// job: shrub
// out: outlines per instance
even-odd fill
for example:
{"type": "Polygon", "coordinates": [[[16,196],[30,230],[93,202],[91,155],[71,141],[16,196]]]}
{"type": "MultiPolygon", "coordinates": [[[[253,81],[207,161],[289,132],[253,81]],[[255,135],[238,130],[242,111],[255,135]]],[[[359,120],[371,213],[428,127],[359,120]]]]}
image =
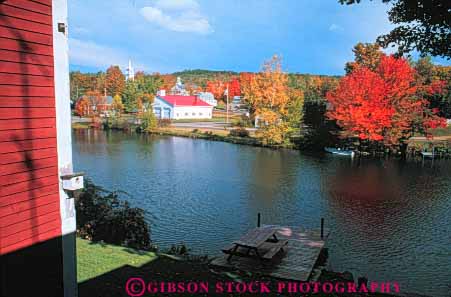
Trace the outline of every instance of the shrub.
{"type": "Polygon", "coordinates": [[[243,115],[239,118],[234,120],[233,123],[234,126],[243,127],[253,127],[253,121],[248,117],[244,115],[243,115]]]}
{"type": "Polygon", "coordinates": [[[158,124],[158,120],[152,110],[149,110],[147,111],[141,115],[141,122],[140,126],[141,130],[146,130],[148,131],[156,128],[158,124]]]}
{"type": "Polygon", "coordinates": [[[143,209],[131,207],[128,202],[119,199],[119,193],[125,192],[111,192],[93,184],[90,180],[86,180],[84,189],[81,193],[75,200],[77,212],[77,234],[82,237],[94,241],[103,241],[108,243],[127,246],[133,248],[144,250],[151,250],[150,231],[150,227],[145,218],[145,212],[143,209]]]}
{"type": "Polygon", "coordinates": [[[241,137],[249,137],[249,131],[244,128],[240,127],[241,128],[238,128],[230,130],[229,134],[230,136],[241,137]]]}

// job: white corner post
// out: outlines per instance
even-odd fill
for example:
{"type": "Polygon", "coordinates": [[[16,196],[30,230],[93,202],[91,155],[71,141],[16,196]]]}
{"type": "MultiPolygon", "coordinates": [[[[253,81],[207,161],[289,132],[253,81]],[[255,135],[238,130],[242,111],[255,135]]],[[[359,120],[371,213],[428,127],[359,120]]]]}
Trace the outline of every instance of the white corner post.
{"type": "MultiPolygon", "coordinates": [[[[71,127],[70,92],[68,46],[67,14],[68,14],[67,0],[52,0],[53,18],[53,33],[54,67],[55,101],[57,136],[58,166],[59,172],[59,176],[73,173],[72,158],[71,127]]],[[[76,221],[74,199],[69,197],[62,187],[62,181],[60,177],[59,195],[60,199],[61,230],[62,238],[62,256],[64,291],[64,297],[77,297],[76,263],[75,234],[76,230],[76,221]]]]}

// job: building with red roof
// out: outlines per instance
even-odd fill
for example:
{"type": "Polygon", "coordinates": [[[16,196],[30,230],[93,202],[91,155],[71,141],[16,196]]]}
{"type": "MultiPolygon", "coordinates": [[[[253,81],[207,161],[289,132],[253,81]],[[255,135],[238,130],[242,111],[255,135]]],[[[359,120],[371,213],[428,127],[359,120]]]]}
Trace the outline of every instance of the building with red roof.
{"type": "Polygon", "coordinates": [[[161,90],[155,98],[153,106],[153,110],[157,118],[162,119],[211,119],[212,117],[213,106],[202,100],[201,100],[199,96],[170,95],[166,95],[164,90],[161,90]]]}

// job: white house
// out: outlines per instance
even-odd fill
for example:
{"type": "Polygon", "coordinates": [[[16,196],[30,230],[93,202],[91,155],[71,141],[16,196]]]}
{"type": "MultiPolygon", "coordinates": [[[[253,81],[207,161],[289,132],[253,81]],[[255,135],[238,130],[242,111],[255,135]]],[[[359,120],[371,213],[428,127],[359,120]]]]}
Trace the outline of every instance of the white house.
{"type": "Polygon", "coordinates": [[[197,93],[197,97],[198,95],[200,99],[215,107],[218,105],[217,100],[215,100],[214,95],[210,92],[201,92],[197,93]]]}
{"type": "Polygon", "coordinates": [[[158,95],[155,98],[153,106],[153,111],[157,118],[162,119],[168,118],[169,119],[212,119],[213,106],[200,99],[198,96],[167,95],[166,96],[164,91],[160,91],[158,95]]]}

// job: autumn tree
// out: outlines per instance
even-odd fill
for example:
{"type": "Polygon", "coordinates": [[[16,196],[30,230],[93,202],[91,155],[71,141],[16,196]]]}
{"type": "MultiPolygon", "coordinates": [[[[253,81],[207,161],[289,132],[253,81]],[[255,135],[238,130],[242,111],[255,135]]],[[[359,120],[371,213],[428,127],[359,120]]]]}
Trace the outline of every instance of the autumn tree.
{"type": "Polygon", "coordinates": [[[158,90],[160,90],[164,82],[160,75],[151,75],[142,73],[138,73],[138,76],[135,75],[135,80],[136,86],[138,90],[136,95],[139,96],[137,100],[137,108],[141,110],[144,105],[148,106],[153,103],[155,95],[157,94],[158,90]]]}
{"type": "Polygon", "coordinates": [[[124,109],[124,104],[122,103],[122,99],[119,95],[115,95],[113,98],[112,106],[113,110],[114,110],[119,113],[123,111],[124,109]]]}
{"type": "Polygon", "coordinates": [[[451,66],[434,65],[430,57],[424,57],[415,62],[414,66],[417,74],[417,78],[420,83],[424,85],[424,91],[423,93],[430,103],[432,108],[437,108],[439,111],[439,115],[447,118],[451,118],[451,66]]]}
{"type": "Polygon", "coordinates": [[[382,55],[377,67],[374,71],[364,66],[359,65],[350,73],[341,79],[336,89],[327,94],[327,99],[330,105],[327,115],[330,119],[335,120],[342,129],[345,137],[357,137],[362,140],[382,143],[387,146],[400,146],[401,152],[405,153],[408,139],[416,132],[427,134],[429,129],[444,125],[444,119],[437,116],[435,110],[430,109],[428,101],[421,97],[422,86],[417,84],[415,76],[415,70],[409,65],[408,61],[402,58],[398,59],[392,56],[382,55]]]}
{"type": "Polygon", "coordinates": [[[359,43],[354,46],[353,53],[354,51],[355,61],[346,63],[345,68],[346,73],[351,73],[357,65],[365,67],[373,71],[377,69],[379,62],[383,53],[379,45],[378,44],[364,43],[359,43]]]}
{"type": "Polygon", "coordinates": [[[86,96],[84,96],[77,100],[77,101],[75,105],[75,113],[81,117],[84,116],[88,116],[90,111],[90,103],[86,96]]]}
{"type": "Polygon", "coordinates": [[[262,139],[263,143],[270,144],[279,144],[285,141],[289,127],[286,121],[286,117],[288,112],[287,107],[290,98],[288,91],[288,75],[282,71],[281,62],[281,58],[275,55],[270,60],[265,61],[260,72],[254,75],[248,77],[249,81],[245,83],[242,89],[245,101],[250,106],[250,110],[260,123],[257,135],[262,139]]]}
{"type": "Polygon", "coordinates": [[[219,80],[214,80],[216,81],[208,81],[206,87],[206,92],[208,92],[212,93],[215,99],[218,100],[223,100],[224,95],[226,88],[226,84],[219,80]]]}
{"type": "Polygon", "coordinates": [[[125,77],[121,70],[118,66],[111,66],[107,69],[106,73],[105,82],[106,91],[107,89],[107,94],[113,96],[122,94],[125,88],[125,77]]]}
{"type": "Polygon", "coordinates": [[[105,96],[104,96],[98,91],[87,91],[84,97],[86,97],[89,101],[90,105],[95,113],[101,112],[102,107],[105,106],[106,100],[105,96]]]}
{"type": "Polygon", "coordinates": [[[163,80],[162,81],[160,88],[166,90],[170,90],[176,83],[176,76],[175,76],[171,74],[166,74],[162,75],[158,75],[159,79],[163,80]]]}
{"type": "Polygon", "coordinates": [[[70,95],[72,100],[75,101],[82,97],[86,92],[95,90],[100,91],[99,86],[101,82],[100,76],[102,72],[96,74],[90,73],[81,73],[80,71],[70,72],[70,95]]]}
{"type": "Polygon", "coordinates": [[[289,100],[287,84],[288,80],[287,74],[282,71],[281,64],[281,58],[275,55],[270,60],[263,62],[262,71],[253,76],[250,82],[250,87],[245,94],[246,99],[257,113],[264,108],[276,111],[281,114],[286,114],[286,106],[289,100]]]}
{"type": "Polygon", "coordinates": [[[301,130],[301,124],[303,119],[304,97],[304,92],[300,89],[292,88],[288,88],[288,92],[289,100],[287,104],[287,111],[286,120],[288,124],[289,132],[291,134],[299,134],[301,130]]]}
{"type": "Polygon", "coordinates": [[[240,84],[239,80],[235,77],[230,81],[228,83],[228,90],[230,98],[232,98],[236,96],[241,96],[241,91],[240,84]]]}
{"type": "Polygon", "coordinates": [[[123,94],[122,98],[125,109],[128,112],[132,112],[138,109],[140,104],[142,104],[141,98],[143,94],[142,93],[139,88],[137,82],[133,81],[127,81],[123,94]]]}

